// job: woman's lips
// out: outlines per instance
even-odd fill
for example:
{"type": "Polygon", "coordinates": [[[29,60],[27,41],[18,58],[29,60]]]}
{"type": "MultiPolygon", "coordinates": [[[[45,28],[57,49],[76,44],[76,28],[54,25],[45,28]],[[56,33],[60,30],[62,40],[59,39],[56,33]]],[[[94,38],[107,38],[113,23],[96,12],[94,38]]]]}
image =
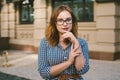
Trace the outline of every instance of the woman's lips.
{"type": "Polygon", "coordinates": [[[63,28],[63,30],[68,31],[68,28],[63,28]]]}

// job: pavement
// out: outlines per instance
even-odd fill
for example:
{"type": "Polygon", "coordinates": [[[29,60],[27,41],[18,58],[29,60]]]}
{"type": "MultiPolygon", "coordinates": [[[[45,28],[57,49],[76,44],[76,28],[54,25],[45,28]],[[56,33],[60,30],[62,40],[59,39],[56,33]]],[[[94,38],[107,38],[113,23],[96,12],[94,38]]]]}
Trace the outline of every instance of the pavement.
{"type": "MultiPolygon", "coordinates": [[[[0,70],[0,71],[6,73],[18,76],[27,78],[31,80],[43,80],[39,74],[37,70],[38,56],[38,54],[30,51],[26,51],[14,50],[8,50],[8,64],[10,64],[10,66],[6,67],[2,67],[1,65],[0,70]]],[[[113,61],[97,60],[92,59],[88,60],[90,61],[90,67],[89,71],[85,74],[82,76],[86,79],[84,80],[120,80],[120,60],[113,61]]],[[[1,64],[5,62],[4,57],[0,56],[0,64],[1,64]]]]}

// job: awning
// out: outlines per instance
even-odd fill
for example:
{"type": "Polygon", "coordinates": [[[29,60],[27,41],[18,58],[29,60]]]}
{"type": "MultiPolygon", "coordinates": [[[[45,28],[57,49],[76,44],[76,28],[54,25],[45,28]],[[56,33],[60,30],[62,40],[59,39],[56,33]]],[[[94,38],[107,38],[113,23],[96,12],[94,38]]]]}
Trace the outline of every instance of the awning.
{"type": "MultiPolygon", "coordinates": [[[[25,0],[6,0],[7,3],[13,3],[23,1],[25,0]]],[[[35,0],[29,0],[29,2],[33,2],[35,0]]]]}
{"type": "Polygon", "coordinates": [[[21,0],[12,0],[12,2],[19,2],[21,0]]]}
{"type": "Polygon", "coordinates": [[[100,3],[111,2],[116,1],[114,0],[96,0],[96,2],[100,3]]]}
{"type": "Polygon", "coordinates": [[[7,3],[11,3],[18,2],[21,0],[6,0],[7,3]]]}

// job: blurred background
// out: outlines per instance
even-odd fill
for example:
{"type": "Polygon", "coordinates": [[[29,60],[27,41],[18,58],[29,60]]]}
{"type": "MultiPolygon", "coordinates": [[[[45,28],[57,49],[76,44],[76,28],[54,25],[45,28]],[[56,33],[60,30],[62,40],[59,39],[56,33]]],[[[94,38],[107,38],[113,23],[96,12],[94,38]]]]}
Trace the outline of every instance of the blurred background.
{"type": "Polygon", "coordinates": [[[44,32],[45,28],[49,22],[50,17],[51,13],[55,7],[61,4],[69,5],[72,9],[78,21],[79,31],[79,37],[81,37],[88,41],[89,48],[90,58],[106,60],[114,60],[120,58],[120,1],[118,0],[0,0],[0,42],[1,46],[2,44],[7,47],[7,49],[27,50],[28,50],[37,52],[40,41],[43,36],[44,38],[44,32]]]}
{"type": "MultiPolygon", "coordinates": [[[[107,70],[107,68],[106,61],[109,62],[110,60],[110,65],[113,65],[113,67],[109,68],[111,70],[117,62],[116,66],[120,65],[120,60],[119,62],[120,56],[120,0],[0,0],[0,48],[1,52],[7,50],[8,52],[8,63],[10,60],[14,60],[22,58],[26,56],[26,52],[27,50],[27,55],[36,55],[36,58],[32,58],[34,59],[36,64],[37,60],[38,48],[41,40],[44,36],[44,31],[48,24],[52,12],[56,6],[63,4],[70,6],[74,13],[78,21],[79,35],[79,37],[84,38],[88,43],[89,49],[89,53],[90,61],[92,66],[95,67],[94,65],[98,65],[93,61],[103,61],[101,65],[104,64],[103,68],[105,65],[107,70]],[[21,56],[17,54],[16,53],[22,54],[21,55],[21,56]],[[11,57],[10,56],[11,53],[11,57]]],[[[89,70],[92,72],[88,73],[93,76],[95,75],[94,70],[89,70]]],[[[120,73],[119,69],[115,70],[115,75],[118,71],[120,73]]],[[[3,69],[3,73],[4,72],[8,71],[10,73],[7,69],[3,69]]],[[[99,80],[97,79],[93,79],[89,77],[90,80],[99,80]]],[[[119,80],[117,79],[107,79],[110,80],[119,80]]],[[[13,65],[14,61],[10,63],[13,65]]],[[[105,73],[109,75],[110,72],[105,73]]],[[[103,75],[99,75],[100,77],[104,76],[103,75]]],[[[101,80],[107,80],[105,79],[98,79],[101,80]]],[[[37,64],[36,66],[35,70],[36,68],[37,70],[37,64]]],[[[99,67],[101,66],[97,66],[97,68],[99,67]]],[[[99,71],[103,71],[105,70],[101,70],[99,71]]],[[[100,73],[103,74],[104,72],[100,73]]],[[[97,72],[96,69],[95,72],[97,72]]]]}

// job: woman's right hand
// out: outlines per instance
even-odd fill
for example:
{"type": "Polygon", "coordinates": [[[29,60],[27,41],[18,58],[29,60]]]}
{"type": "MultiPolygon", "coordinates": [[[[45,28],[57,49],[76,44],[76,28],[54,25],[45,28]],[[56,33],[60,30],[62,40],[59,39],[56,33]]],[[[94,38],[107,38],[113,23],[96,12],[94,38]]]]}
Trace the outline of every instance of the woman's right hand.
{"type": "Polygon", "coordinates": [[[73,43],[71,46],[71,51],[70,49],[68,61],[72,64],[74,63],[75,57],[80,55],[80,52],[76,49],[78,48],[73,48],[73,43]]]}

